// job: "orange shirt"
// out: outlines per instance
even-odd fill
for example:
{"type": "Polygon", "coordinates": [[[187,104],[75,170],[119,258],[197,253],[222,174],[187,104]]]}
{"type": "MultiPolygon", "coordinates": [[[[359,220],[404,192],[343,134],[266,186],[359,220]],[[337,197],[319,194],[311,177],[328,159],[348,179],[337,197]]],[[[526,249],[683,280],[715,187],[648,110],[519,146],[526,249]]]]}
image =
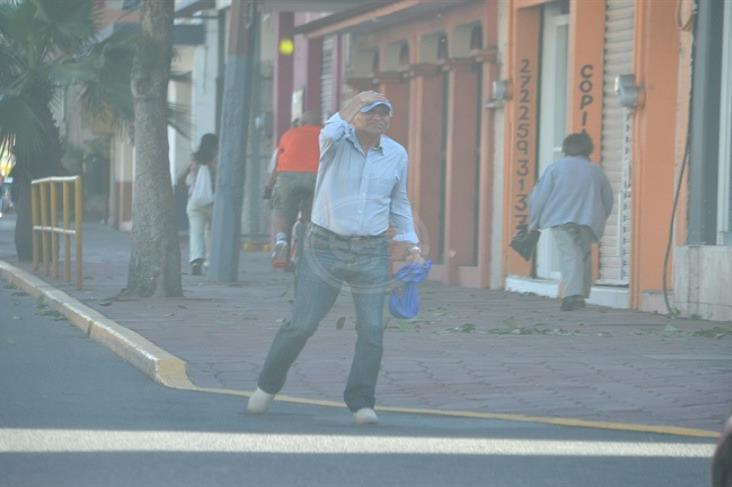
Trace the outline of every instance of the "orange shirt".
{"type": "Polygon", "coordinates": [[[300,172],[317,173],[320,156],[319,143],[320,126],[314,125],[304,125],[299,127],[291,128],[282,135],[278,147],[278,152],[276,172],[300,172]]]}

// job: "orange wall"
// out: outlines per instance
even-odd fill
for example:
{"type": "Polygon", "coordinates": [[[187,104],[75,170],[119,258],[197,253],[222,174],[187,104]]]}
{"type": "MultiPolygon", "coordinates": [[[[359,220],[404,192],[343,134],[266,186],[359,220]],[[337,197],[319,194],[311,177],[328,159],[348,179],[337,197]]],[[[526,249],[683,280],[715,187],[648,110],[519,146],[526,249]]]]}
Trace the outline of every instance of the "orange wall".
{"type": "MultiPolygon", "coordinates": [[[[506,188],[505,195],[504,234],[505,248],[515,232],[516,225],[527,223],[529,218],[528,197],[535,183],[535,171],[537,155],[537,130],[540,28],[541,24],[541,7],[534,7],[515,10],[511,32],[512,50],[511,62],[512,98],[506,105],[506,127],[507,141],[505,151],[507,155],[505,179],[506,188]]],[[[506,251],[504,256],[506,274],[527,275],[531,272],[531,266],[520,258],[516,252],[506,251]]]]}
{"type": "MultiPolygon", "coordinates": [[[[591,2],[579,0],[572,0],[570,7],[570,16],[569,25],[570,33],[569,44],[570,48],[569,73],[569,82],[571,87],[568,131],[572,133],[584,131],[590,135],[596,147],[590,159],[598,164],[601,158],[602,124],[604,94],[603,89],[605,12],[606,4],[605,0],[596,0],[591,2]]],[[[593,280],[599,275],[599,246],[593,246],[593,280]]]]}
{"type": "Polygon", "coordinates": [[[483,70],[483,95],[487,93],[486,86],[490,86],[488,65],[496,60],[488,54],[494,52],[497,39],[497,1],[476,2],[444,12],[439,16],[421,18],[399,24],[399,28],[391,28],[372,33],[367,41],[376,46],[382,60],[386,59],[387,51],[394,43],[407,41],[409,45],[410,66],[404,66],[405,71],[376,73],[380,88],[397,104],[402,103],[408,110],[395,106],[396,113],[406,113],[407,117],[393,120],[390,134],[408,147],[410,159],[410,196],[422,235],[436,264],[432,277],[453,282],[462,282],[459,266],[481,266],[481,271],[471,276],[469,285],[487,285],[488,279],[492,169],[493,139],[489,139],[490,147],[485,146],[485,139],[479,147],[478,136],[484,136],[486,127],[491,128],[492,112],[483,116],[482,100],[478,98],[477,69],[483,70]],[[470,52],[470,58],[455,59],[454,35],[456,28],[481,22],[486,50],[480,53],[470,52]],[[450,59],[443,63],[433,64],[423,63],[420,53],[424,36],[445,33],[448,38],[450,59]],[[440,239],[440,187],[445,184],[446,198],[443,252],[438,256],[438,243],[440,239]],[[475,228],[476,195],[475,180],[477,158],[481,167],[481,196],[478,205],[480,228],[475,228]],[[444,72],[450,78],[447,107],[442,107],[444,72]],[[441,182],[441,166],[444,149],[447,161],[446,181],[441,182]],[[442,129],[448,129],[447,148],[441,147],[442,129]],[[480,255],[475,263],[475,239],[479,232],[480,255]],[[482,117],[482,134],[476,133],[476,119],[482,117]],[[397,83],[397,75],[402,75],[406,83],[397,83]]]}
{"type": "Polygon", "coordinates": [[[638,83],[644,90],[644,104],[636,110],[634,122],[632,179],[633,183],[633,212],[631,278],[631,307],[639,307],[641,293],[662,290],[662,280],[664,252],[668,236],[673,194],[676,154],[673,142],[676,134],[677,81],[679,56],[679,40],[676,17],[676,2],[638,2],[636,9],[636,30],[634,66],[638,83]]]}
{"type": "Polygon", "coordinates": [[[595,143],[596,149],[592,155],[592,160],[597,163],[600,158],[600,142],[602,137],[603,77],[605,0],[589,1],[573,0],[570,9],[570,44],[569,82],[571,87],[570,100],[570,132],[586,131],[592,138],[595,143]]]}
{"type": "Polygon", "coordinates": [[[496,57],[498,0],[471,2],[458,8],[446,10],[437,16],[422,17],[374,32],[358,40],[362,49],[376,48],[382,61],[382,72],[374,73],[376,84],[395,104],[395,114],[389,134],[408,148],[410,161],[409,192],[423,246],[428,248],[430,257],[435,261],[432,278],[473,286],[487,286],[489,278],[494,139],[493,134],[493,112],[483,109],[483,101],[488,95],[491,81],[497,74],[496,57]],[[433,54],[425,57],[422,52],[424,36],[433,36],[439,32],[448,36],[448,59],[438,62],[433,54]],[[468,52],[464,27],[481,24],[484,50],[468,52]],[[409,65],[394,66],[394,44],[407,41],[409,48],[409,65]],[[441,221],[440,197],[443,184],[445,188],[444,226],[441,221]],[[447,106],[443,106],[443,91],[445,78],[449,78],[447,106]],[[476,192],[476,164],[480,164],[480,198],[476,192]],[[478,72],[482,73],[482,97],[478,97],[478,72]],[[448,130],[447,147],[442,146],[443,130],[448,130]],[[446,177],[442,178],[443,156],[446,160],[446,177]],[[444,235],[444,248],[438,252],[438,245],[444,235]],[[477,122],[480,116],[481,133],[477,133],[477,122]],[[455,43],[459,34],[463,44],[455,43]],[[476,220],[476,208],[480,216],[476,220]]]}

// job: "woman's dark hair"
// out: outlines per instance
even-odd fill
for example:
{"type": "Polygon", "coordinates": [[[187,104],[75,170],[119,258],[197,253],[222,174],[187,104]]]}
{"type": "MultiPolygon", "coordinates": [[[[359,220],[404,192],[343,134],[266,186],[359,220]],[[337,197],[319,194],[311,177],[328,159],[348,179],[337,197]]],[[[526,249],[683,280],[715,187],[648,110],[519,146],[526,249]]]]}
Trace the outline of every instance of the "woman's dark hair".
{"type": "Polygon", "coordinates": [[[210,163],[213,159],[218,148],[218,139],[216,135],[212,133],[207,133],[202,136],[200,141],[198,150],[195,151],[192,156],[195,162],[202,164],[210,163]]]}
{"type": "Polygon", "coordinates": [[[588,157],[593,152],[594,146],[591,137],[585,132],[578,133],[574,133],[567,136],[562,143],[562,152],[568,156],[581,156],[588,157]]]}

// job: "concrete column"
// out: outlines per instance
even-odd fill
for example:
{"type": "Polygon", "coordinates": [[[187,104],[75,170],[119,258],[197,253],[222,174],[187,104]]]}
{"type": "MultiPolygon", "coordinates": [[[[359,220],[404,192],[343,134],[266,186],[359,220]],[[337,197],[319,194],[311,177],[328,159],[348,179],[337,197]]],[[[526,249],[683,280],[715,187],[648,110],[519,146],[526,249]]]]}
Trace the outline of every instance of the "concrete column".
{"type": "Polygon", "coordinates": [[[501,249],[495,240],[494,233],[500,235],[500,219],[494,215],[494,206],[500,207],[501,191],[495,191],[494,186],[497,173],[501,166],[500,162],[496,160],[495,155],[497,141],[496,115],[495,110],[484,108],[484,102],[490,97],[492,82],[500,78],[500,69],[498,63],[497,49],[494,45],[490,45],[477,60],[481,63],[479,69],[483,69],[483,87],[478,109],[482,112],[481,136],[480,205],[478,251],[478,274],[476,286],[481,288],[490,287],[494,264],[493,255],[500,255],[501,249]]]}

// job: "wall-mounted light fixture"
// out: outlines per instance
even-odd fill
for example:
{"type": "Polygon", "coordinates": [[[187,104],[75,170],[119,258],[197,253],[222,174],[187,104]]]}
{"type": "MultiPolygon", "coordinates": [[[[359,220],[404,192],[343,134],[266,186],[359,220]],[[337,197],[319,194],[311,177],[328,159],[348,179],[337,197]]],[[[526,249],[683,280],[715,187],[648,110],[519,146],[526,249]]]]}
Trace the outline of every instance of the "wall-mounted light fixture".
{"type": "Polygon", "coordinates": [[[511,99],[511,84],[510,80],[493,80],[491,88],[491,98],[484,105],[485,108],[495,108],[502,107],[504,102],[511,99]]]}
{"type": "Polygon", "coordinates": [[[615,77],[614,90],[618,98],[619,103],[624,107],[631,109],[634,109],[641,104],[641,88],[636,84],[634,74],[622,74],[615,77]]]}

